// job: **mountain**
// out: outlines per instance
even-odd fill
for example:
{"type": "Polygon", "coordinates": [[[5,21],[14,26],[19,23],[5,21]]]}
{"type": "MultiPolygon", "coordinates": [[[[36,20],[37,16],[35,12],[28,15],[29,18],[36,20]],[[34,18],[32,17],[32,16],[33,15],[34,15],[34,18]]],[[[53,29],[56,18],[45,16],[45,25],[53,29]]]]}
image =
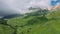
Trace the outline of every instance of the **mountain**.
{"type": "Polygon", "coordinates": [[[45,16],[47,17],[43,18],[39,16],[29,16],[28,18],[24,18],[24,16],[15,18],[8,20],[8,24],[12,25],[13,26],[19,25],[17,26],[19,26],[17,31],[19,31],[16,33],[21,34],[21,33],[28,34],[60,34],[60,23],[59,25],[60,21],[60,11],[54,11],[56,12],[47,13],[50,14],[45,16]]]}
{"type": "MultiPolygon", "coordinates": [[[[17,29],[16,32],[17,34],[60,34],[60,10],[54,10],[54,12],[48,12],[49,10],[44,9],[44,10],[36,10],[36,11],[34,11],[35,9],[33,11],[32,13],[29,13],[27,14],[28,16],[26,16],[27,18],[25,18],[25,16],[14,17],[14,18],[11,18],[13,16],[17,15],[17,14],[13,14],[14,15],[10,14],[10,15],[5,16],[5,19],[7,17],[12,19],[8,19],[8,22],[7,23],[13,27],[17,29]],[[47,14],[45,14],[45,17],[42,18],[42,17],[40,17],[41,16],[40,13],[41,13],[41,11],[44,11],[42,12],[44,14],[45,11],[47,11],[47,14]],[[16,25],[18,26],[16,27],[16,25]],[[29,15],[30,14],[30,15],[29,15]],[[39,15],[38,14],[39,14],[39,15]],[[29,17],[28,17],[29,16],[29,17]]],[[[0,24],[0,34],[13,34],[16,31],[10,27],[5,25],[0,24]]]]}
{"type": "Polygon", "coordinates": [[[24,14],[26,15],[31,16],[38,16],[41,15],[39,16],[44,15],[48,14],[49,10],[47,9],[42,9],[38,7],[30,7],[29,10],[33,12],[29,13],[24,14]]]}
{"type": "Polygon", "coordinates": [[[22,16],[24,15],[18,14],[10,14],[12,15],[7,15],[2,18],[6,18],[5,19],[7,18],[8,19],[16,17],[22,16]]]}

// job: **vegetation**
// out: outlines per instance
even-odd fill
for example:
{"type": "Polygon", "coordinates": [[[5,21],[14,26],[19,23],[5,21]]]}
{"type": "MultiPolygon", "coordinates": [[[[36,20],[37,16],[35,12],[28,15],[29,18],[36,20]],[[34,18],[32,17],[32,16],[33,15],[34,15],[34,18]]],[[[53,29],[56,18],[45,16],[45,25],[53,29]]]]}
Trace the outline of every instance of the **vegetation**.
{"type": "Polygon", "coordinates": [[[11,25],[13,28],[16,28],[14,29],[13,29],[9,26],[1,24],[0,25],[0,34],[16,34],[17,33],[18,34],[60,34],[60,11],[54,11],[56,12],[47,13],[49,14],[45,15],[45,17],[40,17],[40,15],[36,16],[32,16],[30,15],[29,17],[25,18],[25,16],[17,17],[9,19],[8,20],[7,24],[11,25]],[[14,32],[15,32],[15,33],[14,33],[14,32]]]}

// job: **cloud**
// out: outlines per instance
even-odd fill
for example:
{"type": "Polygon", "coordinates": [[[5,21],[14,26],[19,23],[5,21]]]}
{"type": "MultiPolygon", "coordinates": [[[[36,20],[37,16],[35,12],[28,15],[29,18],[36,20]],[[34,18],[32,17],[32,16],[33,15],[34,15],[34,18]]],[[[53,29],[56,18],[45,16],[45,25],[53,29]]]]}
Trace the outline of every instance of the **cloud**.
{"type": "Polygon", "coordinates": [[[25,9],[31,6],[37,6],[45,8],[48,8],[50,5],[51,0],[2,0],[4,4],[8,4],[6,5],[10,7],[10,8],[14,8],[25,9]],[[8,2],[7,3],[7,1],[8,1],[8,2]]]}
{"type": "MultiPolygon", "coordinates": [[[[43,8],[49,8],[50,6],[50,4],[51,0],[1,0],[0,3],[1,1],[0,6],[1,7],[0,10],[1,10],[2,7],[2,11],[4,9],[5,10],[9,10],[7,9],[13,10],[17,10],[13,13],[17,12],[18,13],[25,13],[28,11],[23,12],[25,11],[22,12],[21,9],[27,9],[29,7],[34,6],[32,7],[37,6],[43,8]],[[19,12],[19,11],[20,11],[21,12],[19,12]]],[[[11,11],[10,10],[10,12],[11,12],[11,11]]]]}
{"type": "Polygon", "coordinates": [[[31,6],[38,6],[42,8],[46,8],[50,7],[50,4],[51,0],[4,0],[5,3],[11,8],[17,8],[22,9],[26,9],[31,6]],[[7,3],[7,1],[8,1],[8,2],[7,3]]]}
{"type": "Polygon", "coordinates": [[[32,1],[30,2],[31,6],[38,6],[42,8],[49,8],[50,6],[50,4],[51,0],[42,0],[38,1],[32,1]]]}

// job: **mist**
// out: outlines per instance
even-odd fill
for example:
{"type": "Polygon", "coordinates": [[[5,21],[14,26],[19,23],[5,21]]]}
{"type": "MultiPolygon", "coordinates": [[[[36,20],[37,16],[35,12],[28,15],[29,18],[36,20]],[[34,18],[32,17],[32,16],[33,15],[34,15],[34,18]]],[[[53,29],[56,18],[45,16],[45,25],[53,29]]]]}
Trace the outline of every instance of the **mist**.
{"type": "Polygon", "coordinates": [[[5,15],[9,14],[7,15],[12,14],[22,14],[32,12],[27,9],[30,7],[38,7],[43,8],[41,9],[47,8],[47,9],[51,7],[50,2],[51,4],[51,0],[0,0],[0,15],[5,15]]]}

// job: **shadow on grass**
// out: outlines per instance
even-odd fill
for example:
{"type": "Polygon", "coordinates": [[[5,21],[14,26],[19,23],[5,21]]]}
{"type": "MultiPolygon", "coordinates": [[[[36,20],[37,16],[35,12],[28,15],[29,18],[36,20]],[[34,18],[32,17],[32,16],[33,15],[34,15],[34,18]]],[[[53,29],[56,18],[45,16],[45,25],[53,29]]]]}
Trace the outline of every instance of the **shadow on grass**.
{"type": "Polygon", "coordinates": [[[49,19],[45,17],[35,17],[27,21],[27,24],[19,26],[22,28],[24,28],[24,26],[28,26],[36,24],[44,24],[48,22],[49,21],[56,20],[54,21],[60,20],[60,18],[53,18],[49,19]]]}
{"type": "Polygon", "coordinates": [[[45,23],[49,20],[47,18],[43,17],[36,17],[28,21],[26,25],[30,25],[37,24],[45,23]]]}
{"type": "Polygon", "coordinates": [[[60,18],[52,18],[47,20],[50,20],[48,21],[55,20],[60,20],[60,18]]]}

